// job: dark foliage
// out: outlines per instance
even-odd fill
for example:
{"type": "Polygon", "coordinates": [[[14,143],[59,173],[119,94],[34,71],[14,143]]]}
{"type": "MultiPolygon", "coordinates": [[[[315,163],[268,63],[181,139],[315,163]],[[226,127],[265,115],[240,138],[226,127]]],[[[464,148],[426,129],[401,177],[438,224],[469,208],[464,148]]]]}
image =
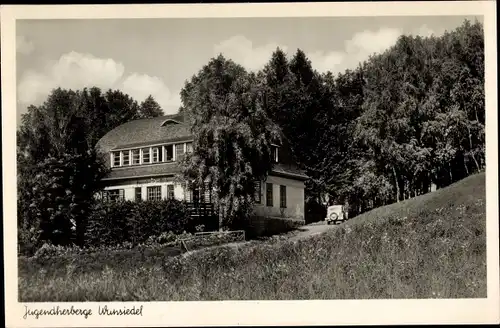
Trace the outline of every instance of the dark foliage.
{"type": "Polygon", "coordinates": [[[22,116],[22,120],[17,136],[18,192],[18,231],[19,249],[21,253],[31,254],[43,244],[48,243],[59,245],[85,245],[85,235],[95,192],[99,190],[99,182],[107,173],[102,156],[95,148],[96,143],[105,133],[123,123],[140,117],[138,103],[129,96],[117,90],[109,90],[105,93],[96,87],[77,91],[58,88],[53,90],[45,102],[39,106],[29,106],[27,113],[22,116]]]}
{"type": "Polygon", "coordinates": [[[161,201],[151,201],[133,202],[129,201],[117,202],[98,202],[93,206],[86,235],[87,245],[97,246],[102,245],[117,245],[127,241],[133,244],[145,243],[152,236],[158,236],[166,232],[172,232],[178,234],[185,232],[195,232],[199,223],[189,217],[185,203],[177,200],[163,200],[161,201]]]}

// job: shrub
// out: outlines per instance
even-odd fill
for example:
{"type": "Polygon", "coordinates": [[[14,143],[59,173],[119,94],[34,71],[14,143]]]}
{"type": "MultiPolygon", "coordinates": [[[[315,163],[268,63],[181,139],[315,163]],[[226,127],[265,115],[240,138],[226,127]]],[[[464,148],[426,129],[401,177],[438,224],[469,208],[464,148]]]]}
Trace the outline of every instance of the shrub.
{"type": "Polygon", "coordinates": [[[40,238],[41,232],[40,230],[33,226],[29,228],[25,227],[18,227],[18,253],[21,255],[32,256],[37,250],[41,246],[42,242],[40,238]]]}
{"type": "Polygon", "coordinates": [[[161,201],[155,201],[133,202],[129,201],[117,202],[97,202],[94,206],[90,216],[86,237],[86,245],[117,245],[127,241],[133,244],[145,243],[152,237],[159,236],[165,233],[180,234],[185,231],[194,232],[196,225],[188,214],[185,203],[177,200],[163,200],[161,201]]]}
{"type": "Polygon", "coordinates": [[[247,238],[254,238],[264,236],[269,236],[284,233],[296,229],[304,224],[304,221],[287,218],[273,217],[264,217],[255,215],[247,219],[240,221],[234,225],[233,225],[232,229],[245,230],[247,238]]]}
{"type": "Polygon", "coordinates": [[[326,216],[327,212],[327,207],[314,200],[310,200],[305,203],[305,220],[307,224],[324,220],[326,216]]]}

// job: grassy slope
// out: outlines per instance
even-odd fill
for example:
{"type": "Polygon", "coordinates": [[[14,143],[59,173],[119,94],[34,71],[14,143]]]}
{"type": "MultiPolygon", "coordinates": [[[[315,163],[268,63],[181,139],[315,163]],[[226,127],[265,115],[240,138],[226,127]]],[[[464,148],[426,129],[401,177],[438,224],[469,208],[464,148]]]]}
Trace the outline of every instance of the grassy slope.
{"type": "Polygon", "coordinates": [[[182,300],[259,299],[355,299],[384,298],[455,298],[486,297],[485,174],[481,173],[465,179],[447,188],[403,202],[376,209],[353,219],[327,233],[296,242],[256,243],[239,247],[219,247],[169,259],[158,256],[139,262],[136,257],[124,266],[124,259],[116,261],[111,253],[106,263],[94,264],[90,270],[88,264],[97,258],[76,258],[69,264],[55,259],[50,263],[35,263],[31,260],[20,260],[19,289],[20,301],[128,301],[133,300],[156,301],[182,300]]]}

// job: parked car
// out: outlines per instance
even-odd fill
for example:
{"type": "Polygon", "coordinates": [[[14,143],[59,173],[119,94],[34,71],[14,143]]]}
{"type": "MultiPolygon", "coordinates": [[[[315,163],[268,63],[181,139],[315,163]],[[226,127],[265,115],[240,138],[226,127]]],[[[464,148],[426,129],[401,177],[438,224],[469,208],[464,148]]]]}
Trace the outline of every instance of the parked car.
{"type": "Polygon", "coordinates": [[[334,224],[338,224],[348,219],[348,213],[345,205],[332,205],[327,208],[327,214],[325,220],[326,221],[328,225],[332,223],[334,224]]]}

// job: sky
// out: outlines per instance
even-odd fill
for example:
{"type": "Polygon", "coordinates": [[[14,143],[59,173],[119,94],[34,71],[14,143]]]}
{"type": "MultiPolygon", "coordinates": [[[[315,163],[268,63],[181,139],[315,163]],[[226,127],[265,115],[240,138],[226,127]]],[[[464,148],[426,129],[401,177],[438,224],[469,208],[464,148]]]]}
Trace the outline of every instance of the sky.
{"type": "Polygon", "coordinates": [[[105,89],[119,89],[141,102],[150,94],[157,100],[166,114],[176,113],[181,103],[179,93],[185,82],[198,72],[209,60],[220,53],[251,70],[261,69],[269,60],[273,51],[279,47],[290,56],[299,48],[307,54],[314,68],[321,72],[331,71],[337,73],[353,68],[374,53],[379,53],[394,45],[398,37],[403,34],[427,36],[434,35],[438,36],[461,25],[465,19],[483,21],[481,17],[451,16],[431,16],[387,17],[376,16],[372,17],[304,17],[282,18],[192,18],[128,19],[16,20],[16,35],[17,119],[31,105],[41,105],[52,89],[59,87],[75,90],[95,86],[105,89]]]}

